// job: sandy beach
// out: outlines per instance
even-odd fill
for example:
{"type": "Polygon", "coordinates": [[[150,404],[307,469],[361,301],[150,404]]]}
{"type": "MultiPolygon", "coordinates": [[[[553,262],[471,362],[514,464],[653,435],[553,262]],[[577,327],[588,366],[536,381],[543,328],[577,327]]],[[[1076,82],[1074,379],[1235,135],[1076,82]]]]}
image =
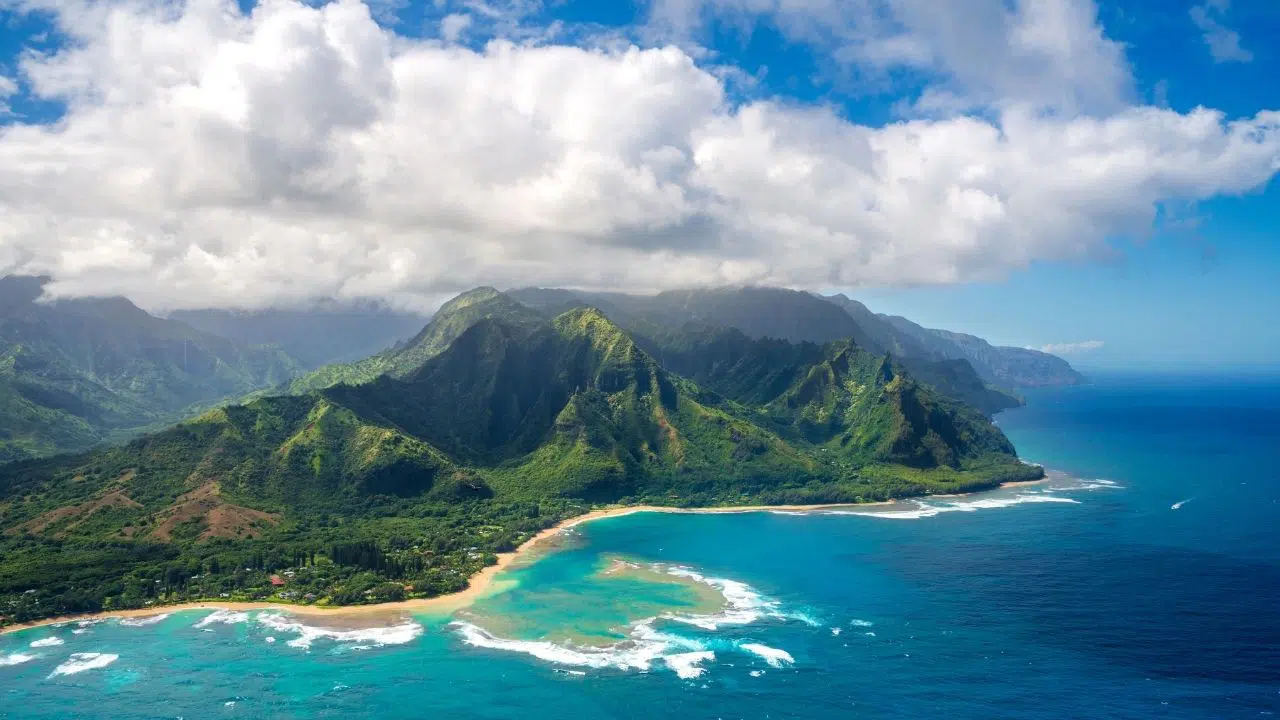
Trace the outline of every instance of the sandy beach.
{"type": "MultiPolygon", "coordinates": [[[[496,564],[484,568],[470,578],[468,587],[458,592],[429,598],[377,604],[333,607],[272,602],[234,602],[213,600],[156,606],[148,608],[109,611],[54,617],[0,628],[0,635],[53,624],[101,620],[109,618],[134,618],[197,610],[279,610],[300,616],[325,618],[331,626],[346,628],[375,625],[403,618],[409,614],[445,615],[466,607],[495,589],[494,579],[518,561],[530,559],[534,552],[546,546],[549,539],[572,527],[601,519],[648,512],[675,514],[732,514],[771,511],[804,512],[853,507],[862,508],[894,504],[890,501],[877,503],[798,505],[769,505],[687,508],[642,505],[602,508],[566,520],[531,537],[513,552],[498,554],[496,564]]],[[[1030,482],[1006,483],[1000,487],[1011,487],[1044,482],[1039,480],[1030,482]]]]}

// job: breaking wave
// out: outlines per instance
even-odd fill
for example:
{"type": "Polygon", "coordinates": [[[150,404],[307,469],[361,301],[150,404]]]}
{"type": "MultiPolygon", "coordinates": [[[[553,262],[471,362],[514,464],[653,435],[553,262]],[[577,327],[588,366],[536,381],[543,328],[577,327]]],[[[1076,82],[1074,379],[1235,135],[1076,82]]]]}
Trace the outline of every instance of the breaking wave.
{"type": "Polygon", "coordinates": [[[500,638],[473,624],[463,621],[452,623],[467,644],[477,647],[523,653],[544,661],[565,665],[603,669],[608,668],[647,671],[657,659],[684,658],[674,661],[687,669],[693,665],[692,656],[703,653],[699,662],[712,659],[714,655],[699,642],[654,630],[651,618],[634,626],[628,639],[611,646],[602,647],[561,645],[545,641],[525,641],[500,638]],[[670,653],[677,648],[681,653],[670,653]]]}
{"type": "Polygon", "coordinates": [[[741,643],[739,647],[760,657],[766,661],[771,667],[779,668],[794,664],[794,658],[788,652],[757,643],[741,643]]]}
{"type": "Polygon", "coordinates": [[[840,510],[830,511],[827,514],[850,515],[888,519],[913,520],[927,518],[950,512],[974,512],[979,510],[1004,508],[1022,504],[1039,503],[1054,503],[1079,504],[1078,500],[1054,495],[1023,493],[1011,497],[989,498],[967,501],[957,501],[942,503],[932,503],[919,500],[912,501],[917,507],[913,510],[855,511],[840,510]]]}
{"type": "Polygon", "coordinates": [[[5,667],[14,666],[25,663],[36,658],[36,655],[21,653],[14,653],[7,655],[0,655],[0,667],[5,667]]]}
{"type": "Polygon", "coordinates": [[[134,627],[143,627],[158,624],[171,616],[167,613],[143,617],[127,618],[123,618],[118,621],[121,626],[134,627]]]}
{"type": "Polygon", "coordinates": [[[753,623],[763,618],[783,620],[796,620],[815,627],[821,625],[816,620],[802,613],[782,611],[780,602],[765,597],[746,584],[738,581],[723,578],[707,577],[687,567],[654,565],[654,569],[710,586],[717,590],[725,599],[725,607],[721,612],[710,615],[694,615],[664,614],[662,618],[698,627],[710,631],[715,631],[724,625],[744,625],[753,623]]]}
{"type": "Polygon", "coordinates": [[[249,613],[227,610],[218,610],[203,618],[193,626],[197,628],[204,628],[214,624],[225,624],[232,625],[247,622],[249,618],[249,613]]]}
{"type": "Polygon", "coordinates": [[[73,653],[68,660],[57,666],[48,677],[51,678],[59,676],[71,675],[90,670],[103,668],[118,660],[119,655],[93,652],[91,653],[73,653]]]}
{"type": "Polygon", "coordinates": [[[30,643],[29,647],[34,648],[52,647],[55,646],[63,645],[65,641],[62,638],[51,636],[34,641],[30,643]]]}
{"type": "Polygon", "coordinates": [[[347,630],[310,626],[282,613],[261,613],[255,619],[256,623],[277,632],[295,634],[299,637],[285,643],[291,647],[309,649],[314,641],[320,639],[327,639],[340,643],[362,643],[353,646],[348,649],[370,649],[387,645],[399,645],[411,642],[422,634],[424,626],[412,621],[393,626],[364,628],[347,630]]]}

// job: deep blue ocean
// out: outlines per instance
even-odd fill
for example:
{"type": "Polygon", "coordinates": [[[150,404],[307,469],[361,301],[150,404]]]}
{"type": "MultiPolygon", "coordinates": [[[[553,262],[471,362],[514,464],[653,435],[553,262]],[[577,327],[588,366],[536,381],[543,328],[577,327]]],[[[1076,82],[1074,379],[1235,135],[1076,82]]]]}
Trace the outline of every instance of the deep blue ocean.
{"type": "Polygon", "coordinates": [[[306,627],[276,613],[177,613],[149,625],[117,621],[30,630],[0,637],[0,717],[266,717],[633,718],[663,716],[695,718],[1253,718],[1280,713],[1280,382],[1251,377],[1098,377],[1093,385],[1030,392],[1028,406],[997,417],[1024,457],[1055,471],[1049,482],[966,497],[937,498],[845,513],[705,515],[641,514],[589,523],[565,534],[555,551],[502,577],[496,592],[457,616],[387,619],[388,628],[326,630],[306,627]]]}

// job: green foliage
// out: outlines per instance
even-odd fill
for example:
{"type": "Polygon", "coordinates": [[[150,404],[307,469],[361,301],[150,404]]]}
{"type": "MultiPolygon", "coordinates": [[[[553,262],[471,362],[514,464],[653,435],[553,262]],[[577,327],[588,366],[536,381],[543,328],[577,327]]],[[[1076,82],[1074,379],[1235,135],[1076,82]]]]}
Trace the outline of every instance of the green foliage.
{"type": "Polygon", "coordinates": [[[702,329],[637,340],[596,309],[576,308],[547,321],[477,309],[509,307],[507,299],[485,290],[456,302],[424,331],[424,348],[449,338],[446,348],[404,372],[297,395],[267,397],[210,411],[190,421],[117,447],[75,457],[14,464],[0,471],[0,613],[12,620],[92,607],[122,607],[206,597],[348,604],[427,596],[464,588],[468,576],[540,529],[599,504],[636,501],[675,505],[855,502],[926,493],[977,489],[1041,472],[1017,461],[1007,440],[984,416],[917,383],[891,358],[869,354],[850,343],[798,344],[749,338],[734,331],[702,329]]]}
{"type": "Polygon", "coordinates": [[[83,450],[100,442],[137,433],[146,427],[175,422],[192,407],[281,382],[296,373],[297,365],[277,348],[246,346],[198,331],[182,323],[151,316],[123,298],[65,300],[48,303],[38,302],[44,281],[38,278],[0,277],[0,463],[62,452],[83,450]]]}

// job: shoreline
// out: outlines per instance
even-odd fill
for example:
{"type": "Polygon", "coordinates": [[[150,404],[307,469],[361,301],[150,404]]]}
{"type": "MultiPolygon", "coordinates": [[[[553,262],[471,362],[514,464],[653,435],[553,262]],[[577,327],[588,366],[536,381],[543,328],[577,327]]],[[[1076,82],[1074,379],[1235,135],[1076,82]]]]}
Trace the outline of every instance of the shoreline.
{"type": "MultiPolygon", "coordinates": [[[[352,619],[397,615],[402,616],[408,613],[447,614],[468,606],[488,593],[493,587],[497,576],[565,530],[593,521],[642,513],[691,514],[740,514],[771,511],[806,512],[855,507],[862,508],[896,504],[900,499],[865,503],[839,503],[804,505],[762,505],[695,508],[643,505],[600,508],[562,521],[535,534],[511,552],[497,554],[497,562],[482,569],[468,578],[468,586],[463,590],[440,596],[366,605],[320,606],[268,601],[196,601],[149,607],[67,615],[14,624],[0,628],[0,636],[57,624],[105,620],[113,618],[137,618],[200,610],[227,610],[231,611],[276,610],[299,616],[329,618],[349,625],[352,619]]],[[[1047,482],[1047,477],[1039,480],[1003,483],[984,492],[1047,482]]]]}

